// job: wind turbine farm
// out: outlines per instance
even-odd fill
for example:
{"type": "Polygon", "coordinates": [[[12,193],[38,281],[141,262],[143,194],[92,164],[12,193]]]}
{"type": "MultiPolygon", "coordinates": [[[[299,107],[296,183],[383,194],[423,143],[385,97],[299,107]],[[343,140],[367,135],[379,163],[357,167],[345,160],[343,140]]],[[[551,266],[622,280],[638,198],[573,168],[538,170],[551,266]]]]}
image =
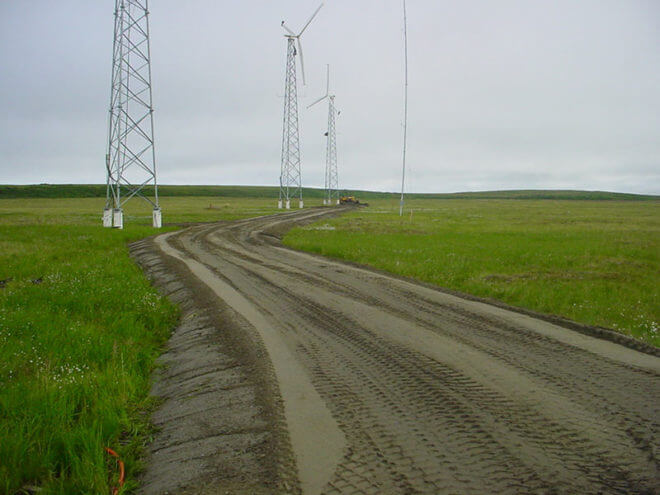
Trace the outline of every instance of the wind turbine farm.
{"type": "Polygon", "coordinates": [[[0,108],[0,450],[0,495],[114,494],[387,495],[463,493],[654,493],[658,492],[660,373],[660,204],[657,36],[657,7],[651,2],[552,1],[472,2],[381,0],[372,2],[283,0],[276,2],[108,0],[76,3],[74,10],[52,2],[0,2],[0,108]]]}

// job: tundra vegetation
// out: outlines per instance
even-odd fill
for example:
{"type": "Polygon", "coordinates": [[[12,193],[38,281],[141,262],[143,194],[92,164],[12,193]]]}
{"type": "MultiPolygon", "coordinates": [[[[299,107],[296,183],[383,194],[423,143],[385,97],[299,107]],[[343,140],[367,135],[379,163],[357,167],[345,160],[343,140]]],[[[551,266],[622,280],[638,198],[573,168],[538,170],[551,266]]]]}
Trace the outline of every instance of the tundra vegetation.
{"type": "MultiPolygon", "coordinates": [[[[149,374],[177,318],[177,310],[152,287],[128,255],[127,243],[151,235],[149,208],[134,200],[128,205],[123,232],[100,227],[104,199],[0,199],[0,494],[22,493],[65,494],[82,493],[107,493],[117,480],[117,462],[103,450],[107,446],[119,453],[127,468],[126,491],[135,488],[141,449],[150,436],[149,413],[155,402],[148,398],[149,374]]],[[[273,200],[225,200],[202,198],[163,198],[162,205],[166,222],[191,222],[232,219],[273,213],[273,200]]]]}
{"type": "Polygon", "coordinates": [[[511,305],[568,318],[582,323],[609,328],[658,346],[660,342],[660,201],[507,200],[491,199],[412,200],[407,201],[404,217],[398,216],[398,201],[370,200],[370,206],[319,224],[295,229],[284,238],[288,246],[343,260],[352,261],[468,294],[499,300],[511,305]]]}
{"type": "MultiPolygon", "coordinates": [[[[117,451],[127,466],[126,492],[135,488],[141,452],[150,435],[149,414],[155,403],[148,396],[150,372],[177,318],[176,308],[158,295],[128,256],[127,243],[152,234],[149,206],[134,200],[127,207],[123,232],[100,227],[103,204],[102,187],[71,186],[11,189],[0,185],[0,493],[107,493],[116,482],[116,462],[103,451],[106,446],[117,451]],[[76,193],[78,198],[56,197],[76,193]],[[30,194],[46,197],[25,198],[30,194]]],[[[607,201],[579,201],[580,193],[543,194],[563,200],[501,199],[505,197],[525,198],[534,192],[484,193],[489,199],[431,199],[408,200],[405,217],[400,218],[394,194],[355,194],[372,206],[356,209],[341,217],[292,231],[284,240],[290,246],[371,266],[445,287],[617,330],[658,345],[660,202],[656,199],[616,201],[606,193],[584,193],[607,201]]],[[[161,233],[191,222],[230,220],[276,213],[273,189],[248,188],[240,199],[237,188],[188,188],[173,188],[161,197],[165,226],[161,233]]]]}

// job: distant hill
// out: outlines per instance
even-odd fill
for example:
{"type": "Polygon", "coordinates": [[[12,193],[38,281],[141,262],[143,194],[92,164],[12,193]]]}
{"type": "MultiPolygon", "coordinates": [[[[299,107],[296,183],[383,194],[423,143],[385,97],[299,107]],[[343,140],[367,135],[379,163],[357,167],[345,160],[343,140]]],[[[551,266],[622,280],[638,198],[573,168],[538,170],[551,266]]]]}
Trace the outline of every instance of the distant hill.
{"type": "Polygon", "coordinates": [[[472,199],[536,199],[561,200],[660,200],[660,196],[656,195],[642,195],[638,194],[597,191],[550,190],[512,190],[508,191],[493,191],[471,192],[440,194],[418,194],[413,196],[417,198],[440,199],[457,199],[461,198],[472,199]]]}
{"type": "MultiPolygon", "coordinates": [[[[427,194],[407,194],[406,198],[425,199],[536,199],[561,200],[622,200],[651,201],[660,200],[660,196],[595,191],[541,190],[513,190],[509,191],[494,191],[427,194]]],[[[36,185],[0,185],[0,199],[21,198],[82,198],[105,197],[107,186],[100,184],[40,184],[36,185]]],[[[278,188],[263,186],[213,186],[191,185],[161,185],[158,189],[161,197],[184,196],[271,198],[278,197],[278,188]]],[[[355,196],[362,200],[377,199],[398,199],[399,193],[352,190],[343,190],[342,194],[355,196]]],[[[303,188],[303,198],[323,198],[323,189],[303,188]]],[[[149,187],[144,189],[146,195],[153,195],[153,188],[149,187]]]]}

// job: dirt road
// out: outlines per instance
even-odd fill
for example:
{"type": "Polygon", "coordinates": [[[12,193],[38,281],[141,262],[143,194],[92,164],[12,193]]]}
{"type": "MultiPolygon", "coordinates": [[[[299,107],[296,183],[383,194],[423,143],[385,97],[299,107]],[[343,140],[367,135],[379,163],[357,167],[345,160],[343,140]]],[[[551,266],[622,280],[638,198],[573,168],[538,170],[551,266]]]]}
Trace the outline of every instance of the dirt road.
{"type": "MultiPolygon", "coordinates": [[[[230,308],[223,317],[233,320],[230,327],[249,336],[260,362],[244,371],[254,396],[270,390],[269,400],[258,399],[253,428],[246,426],[240,430],[277,437],[255,456],[254,473],[267,463],[281,482],[270,487],[273,492],[389,494],[407,493],[659,493],[660,358],[604,340],[598,339],[532,317],[476,301],[467,300],[419,284],[283,248],[277,237],[293,225],[320,219],[328,210],[305,210],[231,223],[198,226],[157,238],[134,248],[145,260],[169,259],[191,288],[184,299],[205,297],[203,305],[214,298],[230,308]],[[287,480],[279,472],[289,465],[295,474],[287,480]]],[[[232,473],[231,489],[216,493],[257,493],[239,473],[232,473]]],[[[179,449],[200,438],[183,438],[174,445],[179,449]]],[[[160,267],[160,276],[173,271],[160,267]]]]}

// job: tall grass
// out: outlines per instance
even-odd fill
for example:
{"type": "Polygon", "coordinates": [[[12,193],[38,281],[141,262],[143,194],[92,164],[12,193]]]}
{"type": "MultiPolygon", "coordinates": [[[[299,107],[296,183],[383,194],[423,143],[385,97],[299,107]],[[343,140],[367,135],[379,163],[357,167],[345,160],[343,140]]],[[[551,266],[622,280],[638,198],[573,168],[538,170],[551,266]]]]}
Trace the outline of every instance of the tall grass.
{"type": "Polygon", "coordinates": [[[404,217],[399,217],[396,202],[380,202],[328,222],[335,230],[313,226],[292,230],[284,240],[290,246],[341,259],[355,261],[466,293],[497,299],[513,305],[562,316],[584,323],[608,327],[656,345],[660,344],[660,206],[660,202],[534,201],[473,200],[418,200],[407,202],[409,209],[404,217]]]}
{"type": "Polygon", "coordinates": [[[2,250],[0,257],[0,279],[5,280],[0,295],[0,490],[6,493],[14,493],[26,484],[46,487],[49,493],[105,493],[108,488],[108,470],[103,447],[108,446],[120,451],[126,458],[130,474],[134,471],[139,438],[135,435],[146,426],[138,413],[147,409],[146,394],[152,363],[175,320],[175,308],[156,294],[126,254],[126,242],[150,234],[150,229],[136,227],[122,232],[110,232],[97,227],[75,227],[66,225],[4,226],[0,227],[2,250]]]}
{"type": "MultiPolygon", "coordinates": [[[[135,487],[141,449],[149,435],[148,413],[152,403],[148,400],[149,376],[156,359],[176,320],[177,311],[168,301],[158,295],[129,257],[126,243],[155,233],[148,225],[150,209],[134,202],[126,213],[125,231],[102,229],[100,221],[103,200],[62,200],[0,200],[0,494],[30,493],[40,487],[43,494],[109,493],[109,486],[116,482],[116,464],[102,449],[107,446],[118,452],[127,466],[126,492],[135,487]]],[[[239,218],[272,212],[272,202],[235,200],[224,204],[208,198],[173,198],[162,203],[166,223],[239,218]]]]}

